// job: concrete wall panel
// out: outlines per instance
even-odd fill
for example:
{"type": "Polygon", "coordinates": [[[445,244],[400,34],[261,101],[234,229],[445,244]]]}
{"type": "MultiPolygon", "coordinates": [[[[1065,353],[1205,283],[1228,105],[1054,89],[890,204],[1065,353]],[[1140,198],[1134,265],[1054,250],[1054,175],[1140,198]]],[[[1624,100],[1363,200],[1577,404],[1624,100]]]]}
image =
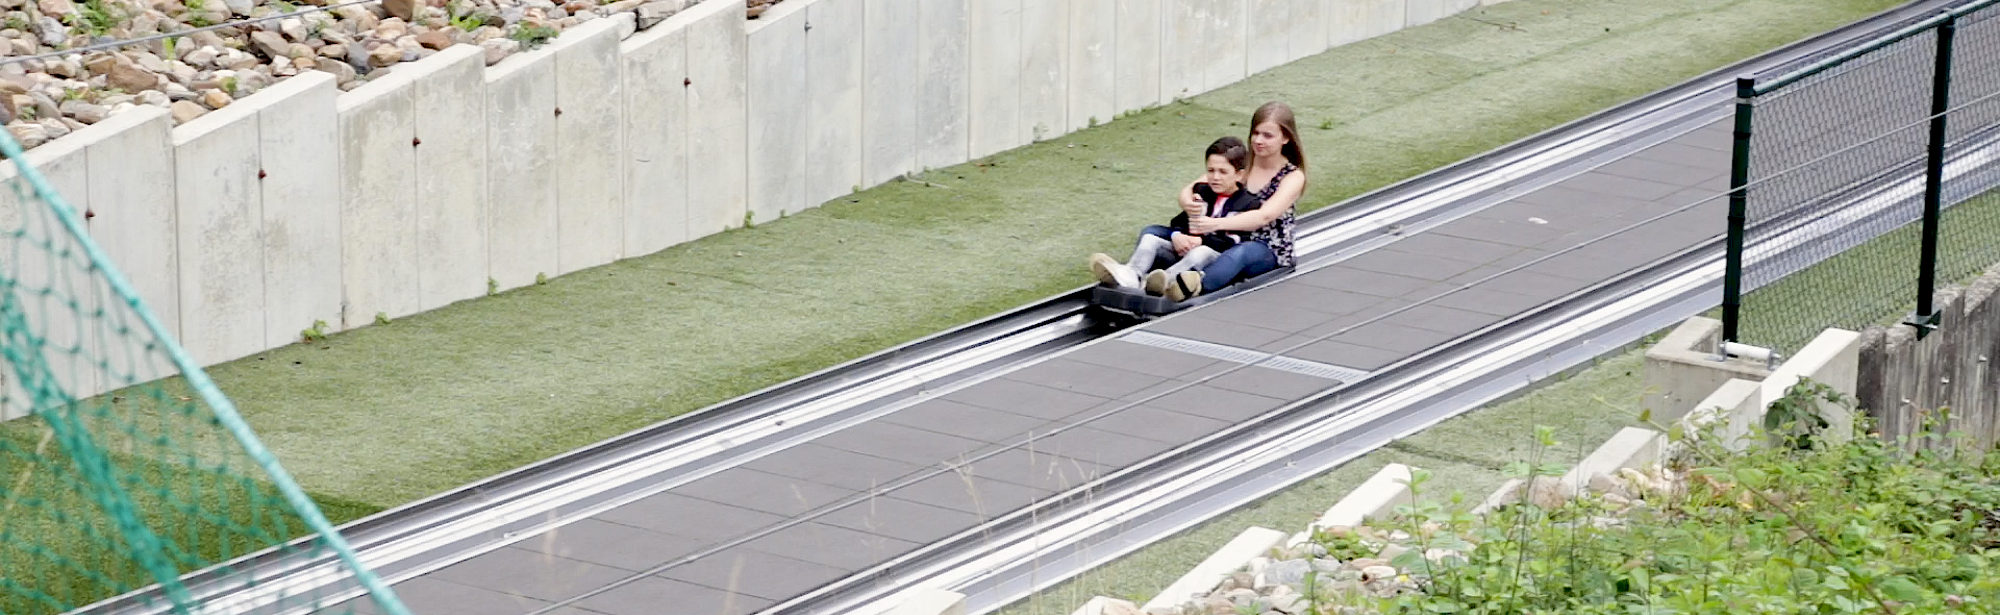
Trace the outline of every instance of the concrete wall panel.
{"type": "MultiPolygon", "coordinates": [[[[70,234],[58,224],[45,203],[31,194],[32,186],[20,179],[12,161],[0,161],[0,176],[8,185],[0,186],[0,242],[0,253],[18,254],[19,263],[8,263],[22,288],[31,291],[53,289],[63,296],[44,296],[36,292],[19,293],[23,315],[51,348],[89,347],[87,340],[97,340],[99,323],[81,316],[100,307],[91,285],[83,283],[84,261],[76,255],[58,264],[57,251],[38,246],[41,241],[53,241],[58,246],[74,249],[77,245],[70,234]],[[13,187],[30,196],[18,201],[13,187]],[[74,309],[65,300],[73,298],[81,304],[74,309]],[[16,231],[23,234],[23,240],[14,239],[16,231]]],[[[82,142],[62,139],[27,152],[24,157],[75,212],[89,210],[87,160],[82,142]]],[[[89,365],[89,358],[63,353],[47,354],[60,385],[80,397],[102,392],[98,371],[89,365]]],[[[6,383],[4,400],[0,400],[0,421],[18,418],[33,412],[32,402],[13,373],[3,373],[0,380],[6,383]]]]}
{"type": "Polygon", "coordinates": [[[1163,0],[1116,0],[1115,81],[1115,107],[1120,112],[1139,110],[1162,101],[1161,72],[1163,20],[1163,0]]]}
{"type": "MultiPolygon", "coordinates": [[[[174,205],[174,164],[171,136],[172,121],[164,109],[145,107],[119,114],[66,137],[85,144],[90,191],[89,207],[96,215],[88,221],[90,232],[172,336],[179,338],[178,262],[174,205]]],[[[165,374],[141,375],[142,381],[165,374]]]]}
{"type": "Polygon", "coordinates": [[[558,214],[558,273],[567,273],[612,262],[623,256],[624,208],[621,182],[623,97],[620,91],[622,60],[618,53],[621,25],[633,18],[629,13],[587,22],[564,33],[550,48],[555,55],[557,208],[558,214]]]}
{"type": "Polygon", "coordinates": [[[625,174],[623,186],[626,209],[624,249],[627,257],[651,254],[686,240],[688,167],[687,144],[687,43],[685,29],[655,27],[629,38],[620,46],[625,65],[625,174]]]}
{"type": "Polygon", "coordinates": [[[1069,73],[1070,0],[1021,0],[1022,78],[1020,93],[1021,116],[1019,129],[1025,142],[1035,142],[1060,136],[1068,132],[1069,122],[1067,117],[1069,73]]]}
{"type": "Polygon", "coordinates": [[[1247,21],[1247,65],[1249,73],[1257,73],[1283,64],[1291,60],[1290,33],[1295,25],[1293,11],[1296,5],[1303,3],[1296,0],[1246,0],[1250,17],[1247,21]]]}
{"type": "Polygon", "coordinates": [[[1067,93],[1069,98],[1066,133],[1111,121],[1118,114],[1117,99],[1118,56],[1116,47],[1118,32],[1118,3],[1101,0],[1071,0],[1068,21],[1070,28],[1068,57],[1069,64],[1067,93]]]}
{"type": "Polygon", "coordinates": [[[556,144],[556,63],[551,49],[547,48],[513,56],[486,71],[486,117],[488,125],[489,260],[490,274],[500,291],[534,284],[538,275],[554,276],[559,273],[558,205],[556,144]]]}
{"type": "Polygon", "coordinates": [[[292,77],[259,93],[270,98],[245,100],[258,102],[259,157],[266,179],[260,183],[264,293],[264,348],[273,348],[299,340],[301,331],[323,320],[330,328],[339,327],[342,292],[341,173],[337,165],[327,165],[327,152],[342,152],[338,122],[326,120],[338,116],[337,98],[340,93],[331,74],[310,73],[292,77]]]}
{"type": "Polygon", "coordinates": [[[1240,79],[1246,75],[1248,29],[1245,17],[1249,0],[1166,0],[1163,26],[1162,101],[1168,101],[1195,96],[1240,79]]]}
{"type": "Polygon", "coordinates": [[[1458,14],[1482,5],[1482,0],[1445,0],[1444,4],[1445,16],[1457,15],[1458,14]]]}
{"type": "Polygon", "coordinates": [[[1446,4],[1448,0],[1407,0],[1404,27],[1414,27],[1431,23],[1446,16],[1447,14],[1446,4]]]}
{"type": "Polygon", "coordinates": [[[1022,28],[1022,0],[970,0],[968,21],[969,93],[969,155],[973,158],[980,158],[1024,144],[1021,116],[1022,62],[1021,34],[1022,28]]]}
{"type": "Polygon", "coordinates": [[[1372,38],[1400,30],[1405,24],[1408,0],[1331,0],[1327,12],[1328,46],[1334,47],[1372,38]]]}
{"type": "MultiPolygon", "coordinates": [[[[865,7],[864,0],[813,0],[805,7],[811,27],[807,32],[809,107],[808,123],[806,207],[815,207],[829,200],[853,193],[862,183],[863,46],[865,7]]],[[[767,222],[774,219],[759,211],[756,222],[767,222]]]]}
{"type": "Polygon", "coordinates": [[[339,328],[350,329],[370,324],[378,313],[393,317],[415,312],[419,305],[417,288],[416,187],[414,84],[401,74],[393,73],[386,78],[375,80],[339,98],[342,265],[344,303],[339,328]]]}
{"type": "MultiPolygon", "coordinates": [[[[1289,60],[1296,60],[1321,53],[1329,48],[1329,23],[1327,15],[1338,0],[1293,0],[1289,6],[1288,21],[1292,25],[1288,34],[1289,60]]],[[[1252,14],[1253,23],[1266,17],[1252,14]]]]}
{"type": "Polygon", "coordinates": [[[260,178],[260,128],[257,109],[250,105],[231,105],[189,122],[174,130],[176,230],[180,264],[178,280],[183,344],[195,360],[205,365],[239,358],[265,349],[265,297],[260,178]]]}
{"type": "Polygon", "coordinates": [[[747,196],[755,219],[774,220],[780,211],[801,211],[806,208],[807,120],[810,104],[807,86],[807,15],[804,2],[783,2],[748,25],[748,118],[749,158],[747,196]]]}
{"type": "Polygon", "coordinates": [[[416,64],[429,70],[416,80],[415,100],[416,125],[417,215],[420,309],[428,310],[482,295],[487,291],[489,247],[487,237],[488,153],[484,54],[476,46],[454,46],[416,64]]]}
{"type": "Polygon", "coordinates": [[[920,0],[865,0],[864,32],[863,37],[865,82],[863,107],[864,143],[862,166],[862,185],[871,187],[917,169],[917,106],[921,42],[922,12],[920,0]]]}
{"type": "Polygon", "coordinates": [[[920,11],[921,25],[918,32],[918,63],[917,132],[919,143],[916,164],[921,169],[936,168],[959,164],[968,160],[968,90],[970,82],[968,58],[968,0],[922,0],[920,11]]]}
{"type": "Polygon", "coordinates": [[[1241,80],[1249,75],[1247,56],[1250,42],[1249,33],[1249,0],[1211,0],[1209,16],[1205,23],[1203,78],[1203,89],[1198,93],[1204,93],[1241,80]]]}
{"type": "Polygon", "coordinates": [[[680,13],[657,27],[678,27],[684,22],[688,35],[688,61],[689,148],[691,160],[700,161],[699,172],[690,172],[689,240],[741,225],[747,207],[745,162],[747,155],[745,8],[744,0],[707,0],[680,13]]]}

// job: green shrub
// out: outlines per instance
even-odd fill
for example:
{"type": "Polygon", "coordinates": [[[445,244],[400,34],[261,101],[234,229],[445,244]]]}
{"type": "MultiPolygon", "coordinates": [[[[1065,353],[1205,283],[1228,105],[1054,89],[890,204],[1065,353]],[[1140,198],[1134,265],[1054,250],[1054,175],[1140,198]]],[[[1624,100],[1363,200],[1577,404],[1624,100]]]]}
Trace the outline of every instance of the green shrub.
{"type": "MultiPolygon", "coordinates": [[[[1792,389],[1785,423],[1770,430],[1777,446],[1734,453],[1721,449],[1714,438],[1681,439],[1690,453],[1667,469],[1684,479],[1640,499],[1586,495],[1549,511],[1527,503],[1501,508],[1482,519],[1424,500],[1400,508],[1395,527],[1408,535],[1407,551],[1390,563],[1411,573],[1420,592],[1358,604],[1382,613],[1824,613],[1987,613],[2000,609],[2000,458],[1947,447],[1910,453],[1869,433],[1862,416],[1850,441],[1837,444],[1804,435],[1823,435],[1824,423],[1800,408],[1831,397],[1827,388],[1808,382],[1792,389]]],[[[1420,493],[1428,474],[1413,471],[1412,489],[1420,493]]],[[[1547,474],[1549,470],[1526,464],[1527,474],[1547,474]]],[[[1340,612],[1336,606],[1323,605],[1320,612],[1340,612]]]]}

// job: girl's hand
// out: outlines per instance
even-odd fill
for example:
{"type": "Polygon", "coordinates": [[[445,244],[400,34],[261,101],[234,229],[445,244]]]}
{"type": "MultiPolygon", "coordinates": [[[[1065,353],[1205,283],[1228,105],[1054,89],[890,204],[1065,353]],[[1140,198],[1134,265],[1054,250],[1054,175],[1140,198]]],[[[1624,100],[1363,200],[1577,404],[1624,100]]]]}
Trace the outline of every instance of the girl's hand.
{"type": "Polygon", "coordinates": [[[1177,233],[1173,235],[1172,246],[1177,254],[1184,256],[1191,250],[1202,245],[1202,240],[1197,237],[1181,233],[1177,233]]]}
{"type": "Polygon", "coordinates": [[[1191,183],[1190,186],[1182,191],[1179,196],[1179,205],[1188,215],[1193,216],[1203,214],[1206,208],[1205,205],[1198,196],[1194,194],[1193,186],[1191,183]]]}
{"type": "Polygon", "coordinates": [[[1215,232],[1219,230],[1220,219],[1204,216],[1191,218],[1189,222],[1189,229],[1192,234],[1202,235],[1215,232]]]}

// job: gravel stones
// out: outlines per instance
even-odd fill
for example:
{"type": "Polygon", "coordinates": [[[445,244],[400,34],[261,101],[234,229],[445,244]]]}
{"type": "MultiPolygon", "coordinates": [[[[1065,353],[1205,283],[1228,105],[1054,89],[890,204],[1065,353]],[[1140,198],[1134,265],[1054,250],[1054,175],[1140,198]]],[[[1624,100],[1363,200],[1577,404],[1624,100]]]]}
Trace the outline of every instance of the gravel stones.
{"type": "MultiPolygon", "coordinates": [[[[96,42],[179,32],[174,37],[129,45],[119,50],[0,64],[0,120],[30,148],[134,106],[166,107],[176,123],[188,121],[310,69],[330,73],[342,90],[351,90],[396,64],[420,60],[457,44],[477,45],[489,66],[546,40],[547,32],[522,33],[525,27],[559,30],[621,13],[633,13],[620,35],[655,26],[701,0],[393,0],[314,11],[310,5],[327,6],[326,0],[280,4],[278,0],[210,0],[190,6],[182,0],[93,0],[90,6],[119,20],[103,30],[86,29],[84,4],[79,0],[0,0],[0,15],[13,27],[0,29],[0,56],[34,55],[78,47],[96,42]],[[208,30],[195,29],[243,18],[276,16],[281,18],[241,26],[208,30]]],[[[752,0],[753,14],[776,0],[752,0]]]]}
{"type": "Polygon", "coordinates": [[[283,34],[267,31],[255,31],[250,34],[250,38],[255,47],[267,57],[272,59],[290,57],[291,43],[283,34]]]}
{"type": "Polygon", "coordinates": [[[62,115],[73,118],[77,121],[84,124],[94,124],[105,119],[109,114],[109,107],[90,103],[80,100],[69,100],[64,102],[59,106],[59,110],[62,115]]]}
{"type": "Polygon", "coordinates": [[[442,50],[454,44],[455,42],[452,36],[443,31],[433,30],[415,36],[415,41],[424,48],[435,50],[442,50]]]}
{"type": "Polygon", "coordinates": [[[419,3],[417,0],[382,0],[381,5],[391,16],[406,21],[414,20],[419,3]]]}
{"type": "Polygon", "coordinates": [[[170,114],[177,125],[185,123],[206,114],[210,111],[201,105],[188,100],[181,100],[172,103],[169,108],[170,114]]]}

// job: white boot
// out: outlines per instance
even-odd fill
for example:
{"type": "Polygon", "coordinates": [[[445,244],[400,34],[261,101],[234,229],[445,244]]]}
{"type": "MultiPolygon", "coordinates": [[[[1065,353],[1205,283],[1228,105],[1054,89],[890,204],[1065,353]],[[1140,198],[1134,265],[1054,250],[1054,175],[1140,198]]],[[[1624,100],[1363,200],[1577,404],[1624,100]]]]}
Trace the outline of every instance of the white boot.
{"type": "Polygon", "coordinates": [[[1140,285],[1140,280],[1137,274],[1128,266],[1113,259],[1107,255],[1100,253],[1089,256],[1089,262],[1094,275],[1103,284],[1130,289],[1137,289],[1140,285]]]}

